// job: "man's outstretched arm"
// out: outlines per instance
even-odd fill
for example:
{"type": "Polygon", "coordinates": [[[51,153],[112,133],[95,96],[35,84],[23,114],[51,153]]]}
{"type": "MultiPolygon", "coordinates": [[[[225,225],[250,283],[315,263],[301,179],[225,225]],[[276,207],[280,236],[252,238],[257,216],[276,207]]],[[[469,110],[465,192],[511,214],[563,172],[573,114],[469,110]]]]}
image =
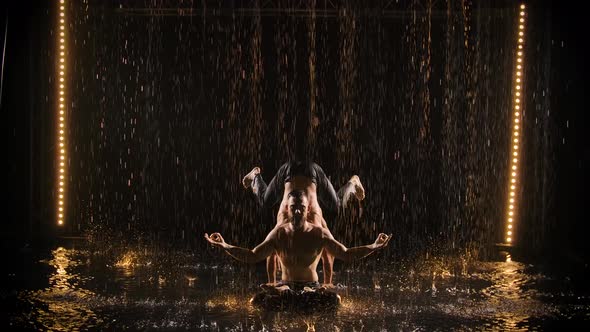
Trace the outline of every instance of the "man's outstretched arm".
{"type": "Polygon", "coordinates": [[[205,234],[205,239],[214,246],[224,249],[227,254],[240,261],[248,263],[254,263],[262,260],[271,255],[275,249],[274,242],[275,244],[275,229],[269,233],[264,241],[253,249],[248,249],[227,244],[219,233],[214,233],[210,235],[205,234]]]}
{"type": "Polygon", "coordinates": [[[348,248],[333,238],[333,236],[328,232],[323,231],[324,239],[324,248],[335,257],[345,261],[351,261],[357,259],[363,258],[382,248],[386,247],[391,238],[391,235],[387,235],[381,232],[374,243],[369,245],[348,248]]]}

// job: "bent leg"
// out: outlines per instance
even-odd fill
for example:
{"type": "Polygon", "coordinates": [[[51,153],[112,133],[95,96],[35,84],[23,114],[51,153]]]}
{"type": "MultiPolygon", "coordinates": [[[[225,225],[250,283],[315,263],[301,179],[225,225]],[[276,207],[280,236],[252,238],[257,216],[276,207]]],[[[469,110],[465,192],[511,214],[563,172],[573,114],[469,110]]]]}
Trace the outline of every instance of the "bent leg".
{"type": "Polygon", "coordinates": [[[250,187],[259,206],[264,209],[271,209],[276,204],[282,200],[284,188],[284,175],[287,164],[283,164],[279,169],[269,184],[267,185],[260,173],[260,168],[254,167],[252,171],[245,176],[242,181],[245,188],[250,187]]]}
{"type": "Polygon", "coordinates": [[[365,194],[364,188],[357,175],[353,175],[347,183],[346,183],[336,192],[332,184],[323,170],[319,165],[313,164],[317,182],[318,189],[317,187],[318,200],[322,209],[332,213],[342,214],[347,207],[351,197],[355,197],[360,201],[364,200],[365,194]]]}
{"type": "Polygon", "coordinates": [[[318,201],[322,210],[331,214],[338,213],[341,205],[341,200],[335,190],[332,184],[327,176],[323,170],[320,166],[314,163],[312,167],[313,167],[315,175],[316,180],[318,201]]]}

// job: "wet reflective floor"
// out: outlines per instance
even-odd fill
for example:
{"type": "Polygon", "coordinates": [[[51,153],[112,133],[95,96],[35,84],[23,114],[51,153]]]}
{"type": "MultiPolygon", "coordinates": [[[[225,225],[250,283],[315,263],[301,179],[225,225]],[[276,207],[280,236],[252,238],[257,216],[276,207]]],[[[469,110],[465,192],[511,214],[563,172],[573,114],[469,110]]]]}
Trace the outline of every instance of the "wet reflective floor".
{"type": "Polygon", "coordinates": [[[583,276],[570,274],[559,267],[550,268],[514,261],[509,257],[491,261],[472,261],[462,258],[431,258],[410,264],[397,262],[386,264],[379,262],[360,268],[354,265],[335,265],[335,280],[340,283],[341,305],[337,310],[307,314],[291,312],[267,312],[251,306],[248,301],[265,277],[264,264],[248,265],[232,262],[218,252],[207,252],[220,262],[215,266],[187,252],[172,252],[156,255],[140,250],[125,250],[106,252],[86,249],[79,247],[56,247],[44,252],[21,250],[10,257],[2,278],[2,308],[7,315],[2,319],[3,330],[84,331],[90,330],[243,331],[435,331],[461,330],[476,331],[501,330],[587,330],[590,325],[590,293],[583,276]]]}

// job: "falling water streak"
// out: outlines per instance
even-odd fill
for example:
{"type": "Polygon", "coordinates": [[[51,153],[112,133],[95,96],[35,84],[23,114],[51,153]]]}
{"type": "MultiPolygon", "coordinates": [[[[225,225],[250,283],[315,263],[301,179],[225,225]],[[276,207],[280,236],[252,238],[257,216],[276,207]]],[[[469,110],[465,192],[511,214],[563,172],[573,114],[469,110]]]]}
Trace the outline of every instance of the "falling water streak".
{"type": "MultiPolygon", "coordinates": [[[[344,7],[339,9],[338,21],[339,45],[338,51],[339,61],[337,86],[338,90],[340,113],[337,124],[336,140],[335,144],[337,164],[334,172],[339,175],[337,183],[345,183],[353,172],[357,172],[359,163],[357,145],[357,128],[360,115],[356,111],[357,71],[357,23],[356,11],[351,7],[349,2],[344,7]]],[[[359,220],[350,212],[342,226],[345,241],[352,245],[357,245],[355,236],[356,226],[352,224],[359,220]]]]}
{"type": "Polygon", "coordinates": [[[312,0],[309,5],[309,9],[312,13],[308,19],[308,37],[309,47],[308,45],[309,53],[308,59],[309,73],[309,111],[310,115],[309,117],[310,121],[308,131],[309,142],[308,143],[309,149],[308,147],[309,158],[313,160],[317,160],[316,129],[319,124],[319,118],[317,112],[317,98],[318,90],[316,74],[316,13],[315,9],[316,5],[316,0],[312,0]]]}
{"type": "Polygon", "coordinates": [[[480,152],[478,141],[480,134],[478,129],[480,125],[478,120],[483,112],[476,105],[479,93],[478,89],[479,79],[477,68],[477,60],[476,43],[471,41],[472,27],[472,5],[464,1],[462,5],[464,32],[464,43],[466,58],[466,62],[464,76],[467,88],[466,95],[466,126],[467,136],[466,143],[467,147],[466,174],[466,180],[463,209],[464,213],[461,226],[462,239],[458,246],[462,248],[466,246],[472,246],[471,241],[478,240],[474,231],[479,228],[475,226],[480,222],[477,216],[477,212],[484,207],[478,205],[477,201],[478,189],[481,185],[480,180],[481,177],[478,171],[479,165],[481,160],[478,156],[480,152]]]}
{"type": "Polygon", "coordinates": [[[262,85],[264,77],[264,64],[262,54],[262,24],[261,20],[259,2],[256,2],[256,12],[253,23],[254,27],[254,32],[252,38],[251,49],[252,67],[253,65],[250,88],[251,87],[252,102],[253,122],[251,128],[251,141],[248,142],[250,146],[255,146],[252,152],[252,156],[248,159],[253,163],[260,164],[262,160],[263,130],[263,115],[262,102],[264,98],[262,89],[262,85]]]}
{"type": "Polygon", "coordinates": [[[442,195],[446,200],[440,210],[447,211],[445,220],[448,227],[441,227],[448,230],[447,240],[451,242],[455,241],[452,237],[457,231],[455,224],[461,218],[460,211],[460,200],[458,192],[460,192],[460,182],[450,174],[462,174],[460,167],[461,161],[459,152],[457,148],[460,140],[457,136],[457,120],[461,118],[458,112],[459,107],[457,97],[455,97],[461,93],[455,79],[458,70],[456,62],[460,60],[454,51],[453,38],[452,32],[457,30],[452,0],[447,1],[447,21],[445,35],[445,55],[443,97],[444,99],[442,120],[443,122],[441,135],[442,141],[442,168],[441,177],[442,187],[452,195],[442,195]]]}

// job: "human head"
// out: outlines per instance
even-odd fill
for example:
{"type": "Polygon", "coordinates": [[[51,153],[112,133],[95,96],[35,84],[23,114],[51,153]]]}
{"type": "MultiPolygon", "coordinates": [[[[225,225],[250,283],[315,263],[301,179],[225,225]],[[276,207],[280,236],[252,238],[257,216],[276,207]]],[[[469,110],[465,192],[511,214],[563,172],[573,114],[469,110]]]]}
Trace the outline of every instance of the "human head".
{"type": "Polygon", "coordinates": [[[296,190],[289,193],[288,198],[288,213],[291,220],[295,226],[302,226],[307,218],[307,214],[308,200],[306,192],[303,190],[296,190]]]}

